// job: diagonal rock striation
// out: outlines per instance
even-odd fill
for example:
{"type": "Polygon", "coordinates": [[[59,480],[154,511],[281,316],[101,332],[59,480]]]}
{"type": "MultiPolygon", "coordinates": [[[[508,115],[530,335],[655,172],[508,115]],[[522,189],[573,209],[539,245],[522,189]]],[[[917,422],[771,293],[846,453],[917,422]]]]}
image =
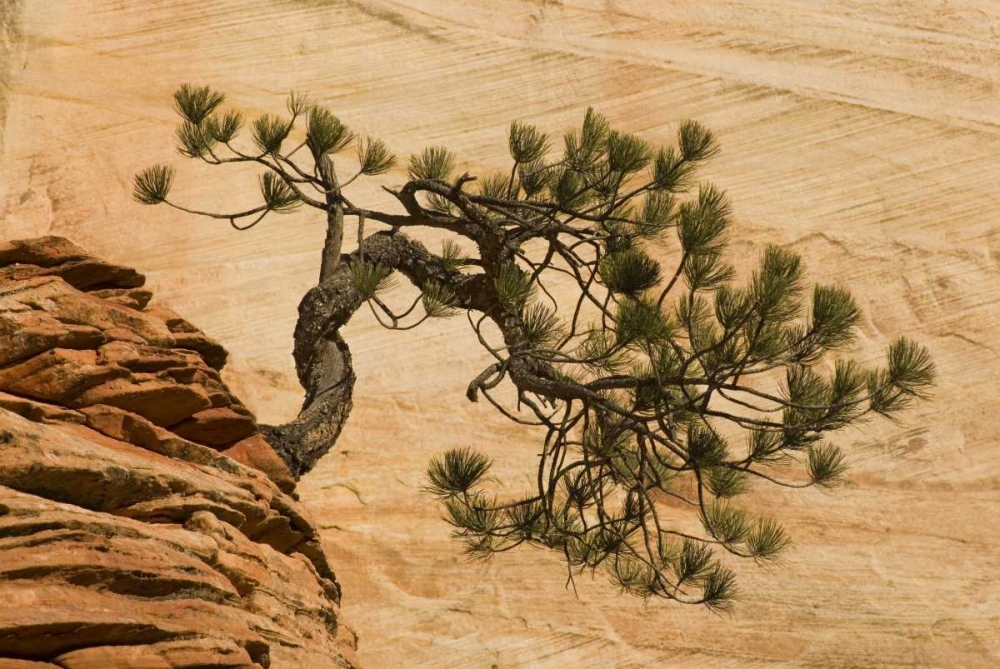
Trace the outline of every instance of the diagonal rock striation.
{"type": "Polygon", "coordinates": [[[0,601],[0,668],[47,667],[78,669],[117,667],[182,668],[211,667],[353,667],[355,637],[339,618],[340,588],[320,544],[317,529],[294,494],[295,479],[259,431],[253,414],[229,390],[218,373],[226,361],[225,349],[165,307],[151,307],[141,273],[95,258],[63,238],[45,237],[0,244],[0,601]]]}

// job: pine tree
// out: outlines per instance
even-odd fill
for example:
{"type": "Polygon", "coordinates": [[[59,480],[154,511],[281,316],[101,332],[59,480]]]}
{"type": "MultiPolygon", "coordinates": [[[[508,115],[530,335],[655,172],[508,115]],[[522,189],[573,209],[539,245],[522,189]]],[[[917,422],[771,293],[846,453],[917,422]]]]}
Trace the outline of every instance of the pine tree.
{"type": "Polygon", "coordinates": [[[444,147],[429,147],[408,160],[406,181],[392,193],[403,213],[364,208],[348,196],[348,185],[392,171],[397,159],[379,139],[355,136],[331,111],[295,93],[288,96],[286,116],[265,114],[251,121],[247,143],[240,111],[220,111],[225,97],[207,87],[182,86],[174,96],[181,122],[176,133],[180,154],[212,164],[259,164],[260,205],[232,213],[195,212],[171,200],[174,168],[156,165],[135,176],[134,199],[226,221],[239,231],[252,228],[268,216],[306,206],[325,212],[327,231],[318,283],[301,301],[293,351],[306,402],[296,421],[262,429],[298,477],[333,446],[349,413],[355,374],[340,328],[366,303],[385,327],[399,330],[463,313],[494,362],[471,381],[466,396],[485,399],[510,420],[537,428],[542,442],[532,494],[508,499],[487,479],[491,460],[471,449],[452,450],[429,463],[426,489],[443,503],[447,520],[471,557],[485,558],[526,543],[562,554],[571,582],[575,574],[602,569],[626,592],[727,610],[737,591],[728,560],[775,561],[790,544],[785,530],[772,518],[756,517],[737,502],[757,484],[790,487],[833,486],[845,476],[845,457],[829,434],[878,414],[893,419],[915,399],[926,397],[936,372],[926,349],[902,337],[890,344],[885,367],[868,368],[846,357],[829,358],[851,347],[862,312],[842,287],[818,285],[808,294],[797,254],[768,245],[749,279],[737,282],[725,255],[731,207],[724,191],[695,181],[695,170],[719,151],[715,137],[696,121],[680,124],[675,145],[655,149],[640,137],[612,129],[606,118],[588,108],[581,124],[564,135],[558,152],[551,137],[533,126],[516,121],[508,128],[509,170],[487,175],[456,174],[457,159],[444,147]],[[397,313],[382,299],[401,275],[421,291],[411,307],[397,313]],[[436,254],[403,231],[416,226],[452,233],[436,254]],[[576,284],[575,299],[560,302],[545,285],[558,274],[576,284]],[[501,383],[515,388],[517,407],[505,406],[496,396],[501,383]],[[357,237],[356,251],[342,252],[348,220],[357,237]]]}

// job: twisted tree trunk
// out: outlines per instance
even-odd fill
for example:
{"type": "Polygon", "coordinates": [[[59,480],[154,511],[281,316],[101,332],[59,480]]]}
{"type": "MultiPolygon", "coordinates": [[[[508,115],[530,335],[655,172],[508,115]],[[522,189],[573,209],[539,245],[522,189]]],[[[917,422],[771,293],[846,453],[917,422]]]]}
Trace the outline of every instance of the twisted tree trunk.
{"type": "MultiPolygon", "coordinates": [[[[294,335],[294,357],[299,381],[305,391],[305,399],[299,415],[291,422],[278,426],[261,426],[262,432],[297,478],[312,469],[318,460],[332,448],[339,436],[352,408],[352,396],[356,378],[350,348],[339,331],[365,302],[366,297],[355,288],[351,274],[351,264],[363,252],[365,260],[402,273],[418,287],[431,279],[458,289],[465,302],[474,292],[469,284],[483,282],[479,279],[447,270],[418,242],[401,233],[394,231],[375,233],[364,240],[359,250],[351,254],[344,254],[318,285],[306,293],[299,306],[299,315],[294,335]]],[[[324,253],[325,267],[332,266],[324,253]]]]}
{"type": "MultiPolygon", "coordinates": [[[[363,240],[357,251],[339,256],[339,262],[324,280],[305,295],[299,306],[299,316],[294,335],[294,356],[298,378],[306,394],[302,409],[294,421],[278,426],[261,426],[261,430],[296,478],[308,472],[335,444],[351,411],[355,376],[350,349],[339,331],[368,299],[353,284],[350,265],[362,255],[365,260],[399,272],[418,288],[432,281],[448,288],[455,296],[455,307],[483,312],[498,326],[507,346],[515,345],[521,332],[522,322],[510,313],[497,309],[498,299],[491,277],[485,273],[466,274],[445,265],[419,242],[394,229],[373,234],[363,240]]],[[[595,399],[596,394],[557,380],[549,365],[524,357],[512,357],[504,371],[520,390],[560,399],[595,399]]],[[[485,380],[481,377],[470,384],[468,398],[473,401],[485,380]]],[[[497,374],[496,366],[491,366],[486,377],[497,374]]],[[[482,253],[490,258],[494,253],[482,253]]]]}
{"type": "Polygon", "coordinates": [[[329,280],[311,289],[299,305],[299,316],[294,335],[294,356],[299,380],[306,394],[302,408],[295,420],[280,426],[262,426],[261,430],[296,478],[309,471],[321,457],[327,453],[336,441],[351,411],[353,390],[356,378],[350,350],[340,331],[364,300],[353,286],[348,265],[342,261],[329,280]]]}
{"type": "Polygon", "coordinates": [[[314,154],[318,175],[326,190],[327,216],[327,231],[322,255],[319,284],[306,293],[299,306],[299,315],[294,335],[294,356],[298,378],[305,392],[303,407],[295,420],[280,426],[261,426],[261,431],[284,461],[296,479],[313,468],[318,460],[330,450],[338,438],[353,406],[353,390],[356,378],[349,347],[339,331],[364,302],[364,298],[352,283],[348,258],[341,257],[344,227],[344,210],[336,172],[328,156],[314,154]]]}

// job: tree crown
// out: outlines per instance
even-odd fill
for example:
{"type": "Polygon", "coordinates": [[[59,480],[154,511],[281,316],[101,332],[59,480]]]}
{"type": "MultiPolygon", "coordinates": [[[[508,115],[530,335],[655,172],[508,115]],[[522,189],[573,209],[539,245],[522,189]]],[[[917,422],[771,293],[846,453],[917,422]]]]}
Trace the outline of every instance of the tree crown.
{"type": "Polygon", "coordinates": [[[679,124],[675,145],[659,147],[613,128],[605,117],[588,108],[580,126],[565,132],[558,152],[551,136],[519,120],[508,126],[509,169],[501,173],[456,176],[457,160],[446,147],[430,147],[408,159],[404,185],[387,191],[400,203],[401,214],[366,208],[349,199],[346,188],[357,179],[390,173],[397,161],[381,140],[355,136],[331,111],[296,94],[289,95],[287,117],[264,114],[250,123],[251,147],[235,144],[245,119],[238,111],[219,111],[225,96],[210,89],[184,85],[174,96],[182,120],[176,134],[180,154],[212,164],[259,164],[261,203],[240,212],[218,213],[190,210],[169,199],[175,170],[156,165],[135,176],[134,199],[229,221],[237,229],[251,228],[268,215],[307,206],[327,212],[330,261],[319,288],[345,276],[350,306],[340,324],[365,303],[386,328],[409,329],[428,319],[464,315],[494,361],[468,385],[468,399],[484,397],[509,419],[539,429],[543,436],[531,493],[505,499],[487,480],[491,460],[470,449],[453,450],[430,462],[426,490],[443,502],[446,519],[471,556],[485,558],[526,543],[559,552],[565,559],[570,580],[580,571],[604,569],[625,592],[727,610],[737,591],[727,558],[775,561],[791,542],[777,520],[754,516],[736,502],[758,483],[797,488],[834,486],[846,472],[844,454],[827,436],[874,413],[893,418],[916,398],[925,397],[934,380],[934,366],[926,349],[903,337],[891,342],[885,367],[868,368],[849,358],[828,359],[851,346],[862,312],[843,287],[818,285],[807,291],[799,256],[774,245],[764,247],[757,269],[742,283],[724,259],[732,209],[723,190],[695,181],[696,169],[720,150],[713,134],[693,120],[679,124]],[[394,285],[399,273],[421,290],[409,309],[392,309],[382,298],[394,285]],[[432,253],[403,232],[414,225],[451,232],[439,253],[432,253]],[[358,248],[343,255],[340,249],[345,217],[357,220],[358,248]],[[555,279],[571,286],[572,299],[557,299],[549,288],[555,279]],[[501,383],[513,386],[517,406],[507,406],[496,392],[501,383]],[[659,259],[669,251],[675,258],[667,268],[659,259]],[[351,165],[350,179],[337,177],[351,165]]]}

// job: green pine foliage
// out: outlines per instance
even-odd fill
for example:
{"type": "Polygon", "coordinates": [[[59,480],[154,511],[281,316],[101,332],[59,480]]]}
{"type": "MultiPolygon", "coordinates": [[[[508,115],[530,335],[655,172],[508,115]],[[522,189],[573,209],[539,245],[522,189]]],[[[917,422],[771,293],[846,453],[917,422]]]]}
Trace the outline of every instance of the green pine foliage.
{"type": "Polygon", "coordinates": [[[177,143],[178,152],[182,155],[189,158],[204,158],[210,154],[210,150],[215,142],[211,136],[207,134],[203,128],[188,121],[184,121],[177,128],[175,132],[177,143]]]}
{"type": "Polygon", "coordinates": [[[561,336],[560,320],[553,310],[548,306],[540,302],[534,302],[523,311],[522,322],[522,344],[531,348],[551,348],[561,336]]]}
{"type": "Polygon", "coordinates": [[[442,248],[440,256],[444,268],[449,271],[456,271],[471,264],[473,259],[469,258],[454,239],[446,239],[442,241],[442,248]]]}
{"type": "Polygon", "coordinates": [[[510,312],[519,313],[528,301],[535,295],[536,287],[529,274],[522,270],[513,262],[502,264],[493,280],[496,293],[499,301],[510,312]]]}
{"type": "Polygon", "coordinates": [[[481,454],[466,448],[448,451],[440,458],[433,459],[428,467],[428,491],[439,498],[449,498],[467,493],[487,474],[491,466],[490,460],[481,454]]]}
{"type": "Polygon", "coordinates": [[[242,128],[244,121],[242,113],[235,111],[229,111],[220,116],[214,114],[206,118],[203,125],[204,132],[215,142],[224,144],[232,141],[237,135],[242,128]]]}
{"type": "Polygon", "coordinates": [[[481,178],[479,184],[479,191],[483,197],[493,199],[500,199],[505,197],[510,186],[510,180],[509,175],[498,172],[492,172],[481,178]]]}
{"type": "Polygon", "coordinates": [[[359,173],[370,176],[375,176],[389,171],[396,164],[396,158],[389,152],[388,148],[382,140],[368,137],[360,141],[358,145],[358,160],[360,167],[359,173]]]}
{"type": "Polygon", "coordinates": [[[775,561],[789,546],[791,542],[782,526],[772,519],[768,518],[759,518],[746,536],[746,547],[750,556],[759,562],[775,561]]]}
{"type": "Polygon", "coordinates": [[[461,312],[457,307],[457,298],[451,289],[433,280],[429,280],[423,287],[422,294],[422,301],[426,315],[432,318],[445,318],[457,315],[461,312]]]}
{"type": "Polygon", "coordinates": [[[189,123],[196,126],[200,125],[225,99],[224,95],[213,90],[208,86],[197,87],[189,84],[184,84],[174,93],[175,109],[180,116],[189,123]]]}
{"type": "Polygon", "coordinates": [[[354,139],[354,134],[333,114],[326,107],[314,106],[308,110],[306,141],[314,157],[338,153],[348,146],[354,139]]]}
{"type": "Polygon", "coordinates": [[[647,193],[643,200],[641,217],[634,224],[634,235],[639,238],[655,240],[661,236],[666,229],[676,224],[675,218],[676,198],[668,192],[654,190],[647,193]]]}
{"type": "Polygon", "coordinates": [[[713,134],[707,129],[696,121],[686,120],[680,126],[678,134],[678,141],[681,155],[686,162],[698,162],[709,159],[717,155],[720,148],[713,134]]]}
{"type": "MultiPolygon", "coordinates": [[[[539,272],[527,273],[512,263],[501,265],[492,279],[500,309],[522,317],[525,356],[553,367],[552,378],[568,388],[561,407],[578,407],[575,419],[549,426],[537,497],[513,503],[495,501],[505,518],[495,528],[468,527],[463,539],[476,538],[479,553],[502,551],[525,542],[563,552],[572,570],[608,569],[611,581],[630,594],[702,604],[715,611],[728,612],[738,592],[733,571],[712,550],[713,544],[728,555],[764,563],[777,561],[792,543],[776,519],[755,517],[737,501],[752,492],[754,482],[803,487],[836,485],[847,472],[844,453],[823,437],[874,412],[892,416],[932,385],[935,371],[926,350],[904,339],[892,344],[885,369],[868,370],[850,359],[835,359],[830,372],[822,364],[829,353],[850,349],[862,314],[850,292],[839,286],[816,286],[807,301],[802,263],[798,255],[774,245],[764,245],[757,269],[741,281],[725,258],[732,208],[724,191],[705,183],[688,197],[697,165],[719,153],[719,144],[705,127],[690,121],[680,125],[676,147],[653,148],[643,139],[612,129],[605,118],[588,109],[581,126],[565,134],[563,158],[547,164],[548,138],[530,125],[512,124],[508,139],[516,180],[496,172],[485,179],[479,192],[490,199],[530,200],[534,209],[511,205],[508,218],[490,201],[489,221],[506,221],[512,230],[527,230],[535,211],[538,222],[587,220],[595,236],[575,238],[597,250],[593,259],[575,264],[582,302],[599,306],[599,322],[584,325],[576,307],[567,337],[556,312],[529,298],[540,285],[539,272]],[[685,499],[696,508],[705,534],[675,541],[651,490],[685,499]],[[644,248],[644,243],[663,245],[663,230],[676,228],[676,274],[665,273],[658,254],[644,248]],[[767,392],[742,384],[744,378],[784,371],[784,381],[767,392]],[[746,431],[745,451],[729,442],[719,429],[726,423],[746,431]],[[665,300],[679,278],[687,291],[665,300]],[[561,431],[571,425],[583,434],[579,441],[561,431]],[[800,476],[786,479],[790,465],[802,467],[800,476]],[[715,400],[729,404],[714,410],[715,400]]],[[[443,153],[425,153],[410,165],[444,164],[443,153]]],[[[494,498],[481,490],[476,503],[494,498]]],[[[411,168],[412,179],[430,173],[411,168]]]]}
{"type": "Polygon", "coordinates": [[[847,290],[839,287],[818,285],[814,289],[812,301],[812,315],[810,327],[811,334],[815,340],[815,351],[834,350],[848,346],[853,343],[861,316],[861,312],[853,298],[847,290]]]}
{"type": "Polygon", "coordinates": [[[420,154],[410,158],[408,175],[410,179],[447,180],[456,167],[454,157],[449,150],[443,147],[428,147],[420,154]]]}
{"type": "Polygon", "coordinates": [[[731,498],[748,492],[749,486],[749,477],[746,473],[735,467],[720,466],[708,468],[705,473],[705,483],[708,490],[718,499],[731,498]]]}
{"type": "Polygon", "coordinates": [[[660,265],[639,248],[635,247],[610,254],[602,259],[600,266],[600,276],[609,291],[633,297],[637,297],[645,291],[658,285],[661,280],[661,272],[660,265]]]}
{"type": "Polygon", "coordinates": [[[609,172],[624,177],[639,171],[646,167],[650,160],[650,149],[646,142],[636,136],[615,131],[610,131],[607,135],[607,168],[609,172]]]}
{"type": "Polygon", "coordinates": [[[816,485],[828,487],[840,481],[847,468],[843,455],[839,448],[834,445],[826,443],[812,446],[808,452],[808,468],[811,482],[816,485]]]}
{"type": "Polygon", "coordinates": [[[260,187],[263,200],[268,210],[279,212],[290,212],[302,204],[296,192],[279,176],[270,171],[260,176],[260,187]]]}
{"type": "Polygon", "coordinates": [[[254,120],[252,129],[253,141],[263,154],[277,154],[292,128],[292,122],[271,114],[264,114],[254,120]]]}
{"type": "Polygon", "coordinates": [[[164,165],[155,165],[137,174],[134,180],[133,191],[133,199],[142,204],[149,205],[159,204],[167,199],[175,174],[174,168],[164,165]]]}
{"type": "Polygon", "coordinates": [[[548,149],[548,137],[539,131],[536,127],[516,121],[510,125],[508,133],[508,142],[510,154],[515,163],[528,164],[540,160],[548,149]]]}
{"type": "Polygon", "coordinates": [[[641,346],[669,340],[674,332],[674,327],[668,315],[661,310],[653,299],[646,297],[622,299],[618,304],[614,317],[618,342],[622,345],[636,345],[641,346]]]}
{"type": "Polygon", "coordinates": [[[391,269],[377,263],[368,262],[362,259],[357,259],[350,264],[351,279],[354,287],[364,298],[369,299],[394,287],[391,269]]]}
{"type": "Polygon", "coordinates": [[[308,112],[313,106],[311,99],[307,96],[293,91],[289,93],[286,103],[286,107],[290,115],[295,118],[308,112]]]}
{"type": "MultiPolygon", "coordinates": [[[[426,489],[443,503],[444,516],[469,557],[482,560],[525,544],[562,556],[570,577],[601,572],[626,593],[729,611],[739,594],[732,562],[778,563],[792,541],[777,519],[755,516],[752,493],[766,486],[831,488],[847,479],[848,460],[837,434],[877,414],[898,421],[901,411],[929,395],[937,374],[928,350],[904,336],[891,341],[883,366],[868,366],[849,357],[863,316],[855,299],[844,286],[808,285],[802,259],[790,250],[763,242],[755,269],[739,276],[726,245],[735,216],[725,191],[697,180],[700,167],[721,150],[714,133],[695,121],[680,122],[674,139],[628,133],[592,109],[560,139],[520,120],[507,127],[507,164],[480,174],[456,175],[457,157],[445,147],[431,146],[409,157],[405,177],[393,171],[397,159],[382,140],[355,136],[332,112],[295,93],[287,97],[287,117],[264,113],[249,124],[250,139],[257,150],[241,151],[242,113],[218,109],[225,97],[209,88],[184,85],[174,96],[181,122],[175,134],[181,154],[215,165],[247,162],[264,171],[259,178],[261,205],[232,215],[192,212],[235,221],[305,207],[321,210],[328,221],[356,219],[359,248],[345,255],[352,299],[389,318],[386,326],[405,330],[427,319],[466,314],[491,363],[469,386],[468,398],[485,397],[509,418],[537,429],[542,442],[529,466],[533,490],[504,498],[504,482],[489,477],[490,459],[470,448],[452,450],[430,462],[426,489]],[[384,187],[400,204],[390,213],[362,207],[344,190],[359,177],[406,180],[403,187],[384,187]],[[386,253],[391,240],[408,240],[409,227],[434,227],[443,240],[438,254],[412,240],[409,253],[386,253]],[[398,315],[379,296],[393,288],[398,274],[421,290],[410,309],[398,315]],[[377,262],[365,258],[373,234],[383,243],[377,262]],[[354,143],[355,158],[338,154],[354,143]],[[349,168],[349,179],[332,176],[349,168]]],[[[170,199],[175,170],[160,164],[136,174],[132,195],[139,204],[179,206],[170,199]]]]}

